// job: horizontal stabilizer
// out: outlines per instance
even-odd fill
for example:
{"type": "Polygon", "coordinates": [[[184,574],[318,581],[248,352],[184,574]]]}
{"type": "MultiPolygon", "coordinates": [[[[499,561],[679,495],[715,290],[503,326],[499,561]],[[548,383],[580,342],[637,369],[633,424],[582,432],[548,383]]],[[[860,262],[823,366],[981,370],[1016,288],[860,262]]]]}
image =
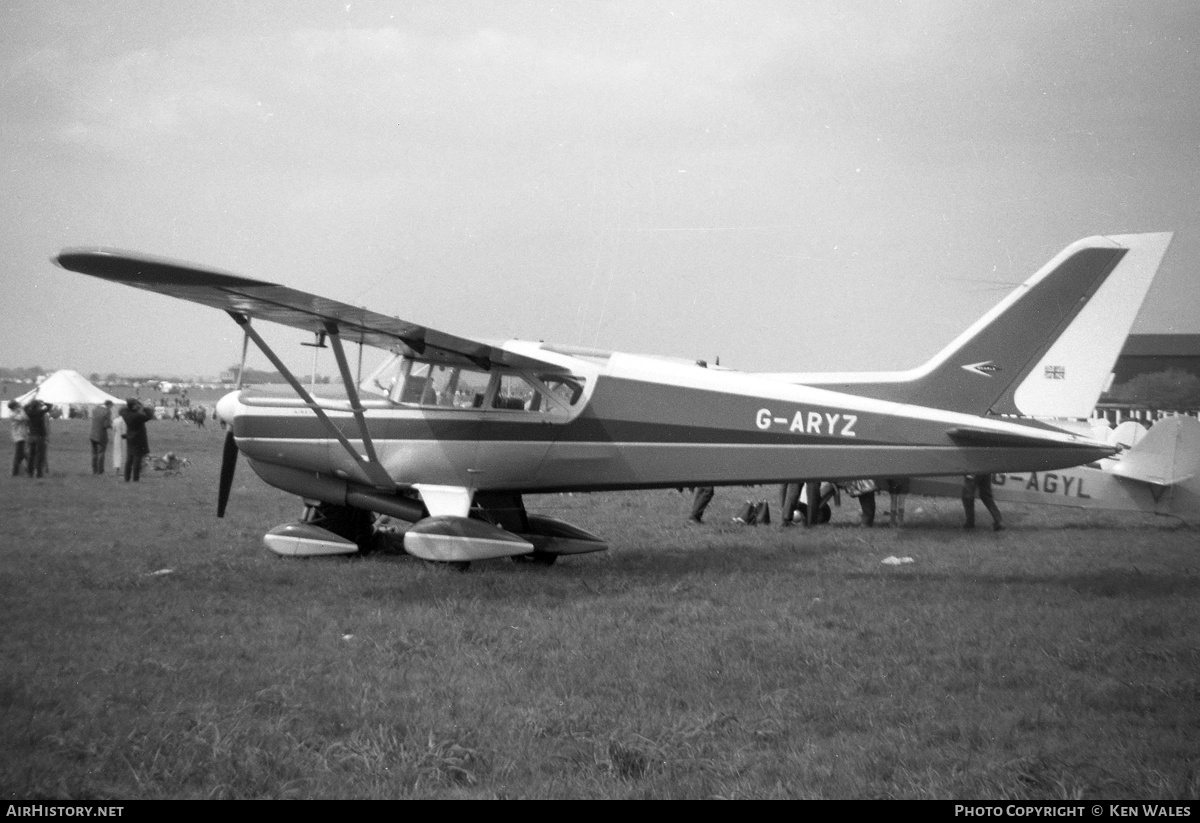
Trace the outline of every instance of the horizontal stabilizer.
{"type": "MultiPolygon", "coordinates": [[[[1030,446],[1045,447],[1054,445],[1054,441],[1047,439],[1050,432],[1031,428],[1028,434],[1015,431],[994,431],[989,429],[963,426],[951,429],[947,433],[959,445],[991,447],[1016,446],[1030,446]]],[[[1066,447],[1077,447],[1082,444],[1079,440],[1063,439],[1060,444],[1066,447]]],[[[1116,452],[1116,446],[1111,451],[1116,452]]]]}
{"type": "Polygon", "coordinates": [[[1200,470],[1200,420],[1190,417],[1181,416],[1161,419],[1132,447],[1119,456],[1111,471],[1115,475],[1156,485],[1167,486],[1180,484],[1194,477],[1200,470]]]}

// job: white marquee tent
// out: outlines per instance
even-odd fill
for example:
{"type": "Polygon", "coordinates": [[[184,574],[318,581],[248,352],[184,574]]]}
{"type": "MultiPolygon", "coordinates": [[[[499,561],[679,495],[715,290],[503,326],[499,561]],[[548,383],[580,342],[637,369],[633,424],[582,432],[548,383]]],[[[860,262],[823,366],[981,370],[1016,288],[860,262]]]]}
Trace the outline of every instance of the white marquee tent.
{"type": "MultiPolygon", "coordinates": [[[[108,394],[94,385],[76,371],[70,370],[59,370],[48,376],[35,388],[14,399],[23,406],[35,397],[53,405],[95,405],[102,404],[106,401],[112,401],[115,406],[124,406],[125,400],[108,394]]],[[[6,418],[9,414],[6,401],[0,407],[0,413],[6,418]]]]}

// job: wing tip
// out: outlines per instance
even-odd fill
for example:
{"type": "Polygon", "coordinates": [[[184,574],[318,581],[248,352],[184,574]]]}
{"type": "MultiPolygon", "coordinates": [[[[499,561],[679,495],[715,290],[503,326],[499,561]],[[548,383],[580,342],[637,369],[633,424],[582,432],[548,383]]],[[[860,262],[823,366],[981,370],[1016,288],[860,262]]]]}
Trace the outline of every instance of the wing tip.
{"type": "Polygon", "coordinates": [[[272,284],[212,268],[174,259],[104,247],[77,247],[64,249],[51,260],[59,267],[70,271],[130,285],[175,284],[233,287],[268,286],[272,284]]]}

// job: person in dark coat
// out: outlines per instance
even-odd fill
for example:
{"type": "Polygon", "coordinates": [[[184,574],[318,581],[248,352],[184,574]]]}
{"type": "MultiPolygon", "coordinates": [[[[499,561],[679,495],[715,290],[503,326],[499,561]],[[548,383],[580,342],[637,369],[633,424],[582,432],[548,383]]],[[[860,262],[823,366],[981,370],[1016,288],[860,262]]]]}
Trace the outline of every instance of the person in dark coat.
{"type": "Polygon", "coordinates": [[[124,437],[127,445],[124,472],[125,482],[139,482],[143,459],[149,454],[148,438],[145,427],[147,422],[154,419],[154,410],[143,406],[137,398],[128,398],[125,408],[119,413],[126,425],[126,433],[124,437]]]}
{"type": "Polygon", "coordinates": [[[962,488],[962,500],[965,516],[964,529],[974,529],[975,523],[974,501],[977,493],[979,498],[992,517],[994,530],[999,532],[1003,529],[1000,512],[994,500],[992,489],[992,479],[990,474],[981,474],[977,475],[965,475],[962,488]]]}
{"type": "Polygon", "coordinates": [[[697,524],[701,523],[705,510],[714,497],[714,487],[709,486],[695,487],[692,510],[689,516],[690,521],[697,524]]]}
{"type": "Polygon", "coordinates": [[[93,409],[90,424],[90,438],[92,454],[92,474],[104,474],[104,463],[112,421],[112,401],[105,401],[102,406],[98,406],[93,409]]]}
{"type": "Polygon", "coordinates": [[[23,407],[28,421],[28,434],[26,440],[26,455],[29,476],[34,476],[36,469],[36,477],[41,478],[46,470],[47,462],[47,445],[49,430],[48,421],[51,405],[35,398],[23,407]]]}
{"type": "Polygon", "coordinates": [[[10,400],[7,404],[10,414],[11,436],[14,446],[14,453],[12,465],[12,476],[15,477],[19,475],[26,460],[26,443],[28,435],[28,421],[23,408],[16,400],[10,400]]]}

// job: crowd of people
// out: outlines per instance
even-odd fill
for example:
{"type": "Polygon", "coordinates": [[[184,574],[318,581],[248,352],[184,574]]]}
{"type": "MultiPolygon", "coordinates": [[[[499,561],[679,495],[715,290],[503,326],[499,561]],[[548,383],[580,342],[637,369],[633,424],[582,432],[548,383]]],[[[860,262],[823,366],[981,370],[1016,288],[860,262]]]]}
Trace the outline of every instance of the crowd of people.
{"type": "MultiPolygon", "coordinates": [[[[836,484],[799,480],[783,484],[780,490],[780,527],[787,528],[799,521],[810,526],[827,522],[830,516],[828,502],[844,493],[858,501],[860,508],[859,524],[867,529],[874,526],[876,515],[876,494],[885,489],[889,495],[888,523],[893,527],[903,527],[905,518],[905,501],[911,487],[910,477],[893,477],[881,481],[871,478],[860,478],[836,484]]],[[[1002,517],[993,497],[991,476],[986,474],[963,476],[961,499],[965,516],[964,529],[975,529],[975,498],[979,499],[990,514],[994,532],[1003,530],[1002,517]]],[[[715,496],[715,487],[703,486],[694,488],[693,504],[688,519],[695,524],[702,524],[705,511],[715,496]]],[[[770,522],[757,517],[756,523],[770,522]]],[[[744,517],[734,519],[747,522],[744,517]]]]}
{"type": "MultiPolygon", "coordinates": [[[[91,470],[94,475],[104,475],[110,439],[113,445],[112,464],[118,474],[123,474],[125,482],[139,482],[143,466],[150,452],[146,423],[156,419],[155,407],[143,404],[138,398],[128,398],[123,407],[114,413],[112,400],[93,407],[90,414],[89,437],[91,449],[91,470]]],[[[35,398],[23,405],[15,400],[8,401],[11,437],[13,444],[12,477],[24,473],[31,478],[41,478],[48,473],[48,449],[53,405],[35,398]]],[[[202,406],[181,415],[177,408],[175,418],[195,421],[194,417],[207,417],[207,412],[202,406]]],[[[197,425],[204,426],[202,419],[197,425]]]]}

